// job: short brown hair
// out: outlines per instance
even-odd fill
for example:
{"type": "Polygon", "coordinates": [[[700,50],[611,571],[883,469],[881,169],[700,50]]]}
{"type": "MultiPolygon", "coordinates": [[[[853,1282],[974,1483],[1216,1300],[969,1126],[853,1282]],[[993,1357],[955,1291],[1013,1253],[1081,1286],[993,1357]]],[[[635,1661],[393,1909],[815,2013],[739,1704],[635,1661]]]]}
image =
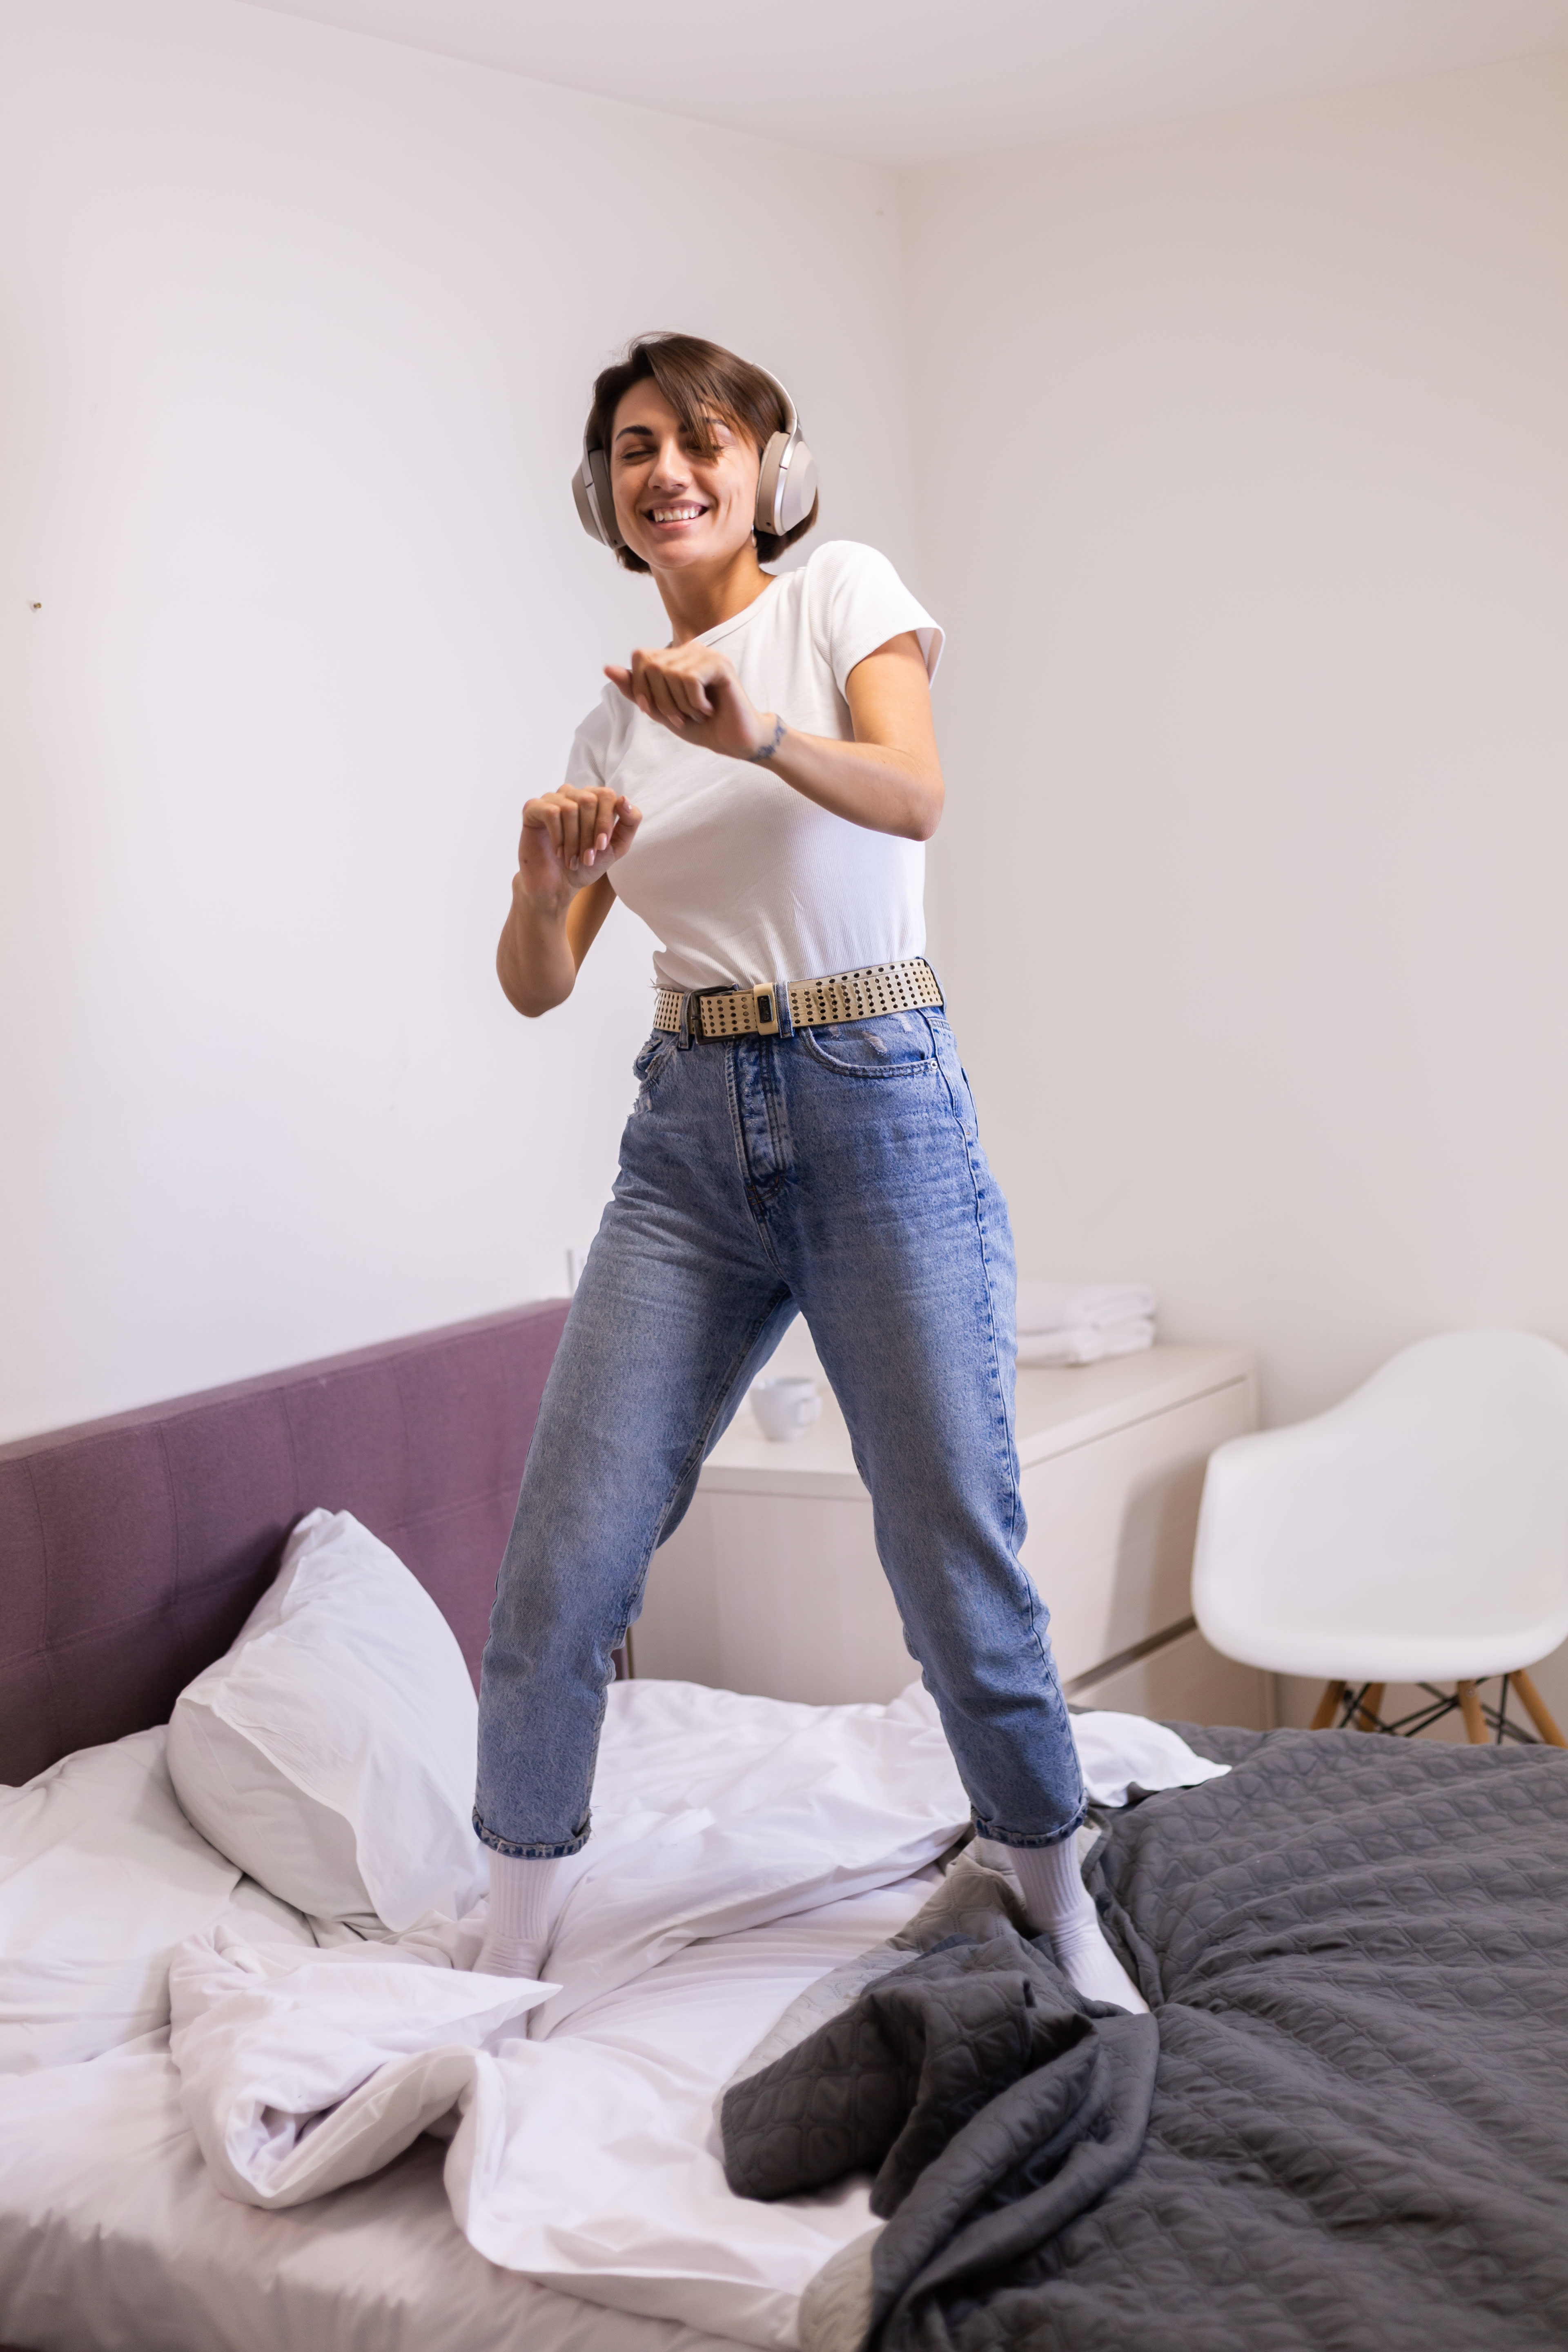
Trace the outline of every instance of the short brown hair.
{"type": "MultiPolygon", "coordinates": [[[[604,449],[608,462],[616,411],[627,391],[638,382],[652,379],[688,432],[703,440],[705,414],[716,415],[751,440],[761,454],[772,436],[785,429],[786,411],[774,383],[758,368],[703,338],[675,332],[642,335],[628,345],[623,357],[600,373],[595,383],[587,427],[587,443],[604,449]]],[[[809,514],[785,535],[756,532],[757,553],[762,562],[770,562],[815,527],[819,505],[815,497],[809,514]]],[[[645,574],[651,568],[624,542],[615,550],[620,564],[629,571],[645,574]]]]}

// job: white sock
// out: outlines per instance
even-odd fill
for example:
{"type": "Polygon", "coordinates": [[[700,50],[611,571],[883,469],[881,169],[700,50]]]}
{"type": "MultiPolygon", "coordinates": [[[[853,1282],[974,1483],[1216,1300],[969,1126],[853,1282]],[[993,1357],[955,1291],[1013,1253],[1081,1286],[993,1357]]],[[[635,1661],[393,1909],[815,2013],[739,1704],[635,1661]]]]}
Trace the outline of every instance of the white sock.
{"type": "Polygon", "coordinates": [[[1076,1832],[1045,1847],[1007,1846],[1005,1854],[1018,1878],[1033,1930],[1049,1935],[1055,1958],[1074,1987],[1087,1998],[1143,2014],[1149,2008],[1105,1939],[1094,1904],[1082,1881],[1076,1832]]]}
{"type": "Polygon", "coordinates": [[[551,1893],[560,1857],[539,1859],[509,1856],[491,1850],[489,1860],[489,1895],[484,1940],[475,1966],[477,1972],[538,1979],[547,1950],[552,1923],[551,1893]]]}

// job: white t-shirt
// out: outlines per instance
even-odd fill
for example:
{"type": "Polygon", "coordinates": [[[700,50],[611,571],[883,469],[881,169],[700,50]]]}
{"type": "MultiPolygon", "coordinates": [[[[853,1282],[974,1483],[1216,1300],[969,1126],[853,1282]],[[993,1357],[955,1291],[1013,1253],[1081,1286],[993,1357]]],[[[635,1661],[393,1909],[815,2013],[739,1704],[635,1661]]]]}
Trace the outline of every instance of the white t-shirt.
{"type": "MultiPolygon", "coordinates": [[[[922,953],[924,845],[858,826],[808,801],[763,764],[736,761],[681,742],[609,685],[576,735],[567,770],[568,783],[610,786],[642,810],[643,823],[632,848],[612,871],[614,891],[650,926],[659,942],[654,971],[659,985],[686,990],[808,979],[922,953]]],[[[820,545],[802,570],[778,576],[742,614],[704,634],[699,642],[723,646],[755,707],[819,738],[854,740],[845,681],[857,663],[901,633],[917,631],[930,674],[934,674],[943,635],[879,551],[843,541],[820,545]]]]}

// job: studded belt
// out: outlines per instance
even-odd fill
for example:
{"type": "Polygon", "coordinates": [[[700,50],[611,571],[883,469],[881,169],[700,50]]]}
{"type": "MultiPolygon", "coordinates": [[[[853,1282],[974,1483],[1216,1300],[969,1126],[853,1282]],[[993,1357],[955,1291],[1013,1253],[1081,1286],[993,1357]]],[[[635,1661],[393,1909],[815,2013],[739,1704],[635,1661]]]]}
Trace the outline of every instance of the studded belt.
{"type": "Polygon", "coordinates": [[[654,1027],[685,1036],[723,1039],[744,1035],[775,1035],[781,1033],[781,1011],[787,1007],[787,1027],[799,1028],[859,1021],[899,1011],[942,1007],[944,999],[933,971],[923,957],[858,969],[814,980],[699,992],[661,989],[657,993],[654,1027]]]}

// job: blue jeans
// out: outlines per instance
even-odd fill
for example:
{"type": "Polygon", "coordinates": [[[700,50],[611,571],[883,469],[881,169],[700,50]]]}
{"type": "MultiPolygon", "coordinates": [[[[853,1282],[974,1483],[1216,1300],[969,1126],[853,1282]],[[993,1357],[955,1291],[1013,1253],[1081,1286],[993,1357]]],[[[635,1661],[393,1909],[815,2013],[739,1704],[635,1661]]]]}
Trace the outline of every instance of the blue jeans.
{"type": "Polygon", "coordinates": [[[684,1043],[658,1032],[637,1060],[640,1091],[623,1138],[618,1181],[586,1261],[542,1400],[483,1657],[475,1824],[481,1840],[503,1854],[544,1858],[575,1853],[588,1836],[590,1796],[613,1652],[637,1614],[653,1551],[679,1522],[709,1452],[797,1311],[804,1312],[871,1496],[879,1552],[983,1835],[1017,1846],[1051,1844],[1078,1827],[1086,1809],[1079,1763],[1038,1595],[1016,1557],[1025,1531],[1014,1434],[1016,1275],[1007,1209],[981,1150],[971,1094],[944,1015],[912,1012],[783,1037],[684,1043]]]}

